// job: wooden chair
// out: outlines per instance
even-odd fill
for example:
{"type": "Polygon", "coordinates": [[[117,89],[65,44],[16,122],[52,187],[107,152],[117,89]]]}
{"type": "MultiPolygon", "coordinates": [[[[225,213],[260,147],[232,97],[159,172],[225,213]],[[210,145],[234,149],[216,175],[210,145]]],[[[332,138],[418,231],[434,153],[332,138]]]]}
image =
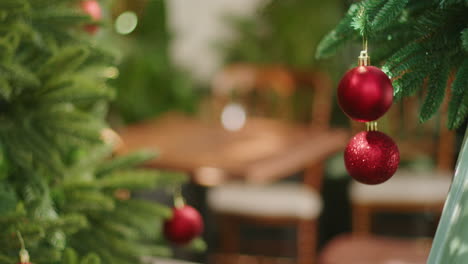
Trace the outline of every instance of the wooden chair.
{"type": "MultiPolygon", "coordinates": [[[[263,256],[252,257],[241,255],[240,246],[246,243],[240,235],[240,226],[245,223],[250,225],[265,226],[294,226],[296,230],[297,250],[295,263],[302,264],[308,264],[315,263],[315,255],[317,232],[317,219],[320,214],[322,205],[320,194],[320,189],[322,177],[322,164],[310,164],[308,169],[304,172],[303,183],[275,183],[262,185],[247,183],[228,183],[208,190],[207,199],[208,205],[214,213],[218,216],[220,229],[220,242],[221,254],[216,255],[213,263],[221,264],[248,263],[291,263],[281,258],[270,258],[263,256]]],[[[280,66],[260,66],[245,64],[238,64],[227,67],[216,76],[213,83],[213,91],[215,99],[214,105],[218,110],[230,101],[229,97],[234,94],[237,99],[253,93],[257,95],[257,100],[263,94],[273,91],[279,98],[278,108],[280,109],[279,118],[290,118],[291,105],[289,100],[299,87],[311,89],[314,93],[312,108],[310,127],[311,132],[316,129],[328,129],[331,109],[331,96],[332,90],[331,83],[326,75],[316,72],[295,72],[280,66]]],[[[250,100],[250,111],[263,114],[268,113],[269,105],[250,100]]]]}
{"type": "MultiPolygon", "coordinates": [[[[431,239],[425,238],[408,239],[378,236],[373,231],[373,218],[376,213],[431,213],[439,217],[450,187],[454,162],[454,133],[445,129],[446,121],[447,101],[442,105],[442,114],[423,126],[418,124],[417,116],[418,98],[409,98],[398,104],[394,105],[392,110],[385,119],[380,122],[394,138],[399,146],[402,159],[412,159],[420,155],[430,155],[435,161],[435,167],[430,170],[412,170],[400,168],[394,176],[389,181],[377,186],[363,185],[353,181],[350,188],[350,197],[353,212],[352,217],[353,223],[352,234],[338,236],[326,245],[320,256],[319,264],[381,264],[390,263],[413,264],[422,264],[426,263],[431,245],[431,239]]],[[[427,238],[433,234],[426,234],[427,238]]]]}
{"type": "Polygon", "coordinates": [[[343,235],[334,239],[322,249],[319,259],[319,264],[408,264],[426,264],[431,246],[431,239],[417,239],[393,238],[374,236],[343,235]]]}
{"type": "Polygon", "coordinates": [[[378,212],[395,213],[431,213],[440,216],[452,179],[454,164],[455,133],[446,129],[446,121],[447,101],[442,107],[442,114],[427,124],[419,125],[417,120],[418,108],[417,98],[409,98],[398,104],[394,105],[392,110],[382,124],[394,138],[399,146],[402,159],[410,162],[421,156],[429,157],[435,164],[434,168],[424,169],[417,169],[399,168],[395,175],[386,183],[375,186],[371,186],[353,182],[350,188],[350,198],[353,210],[353,232],[360,234],[371,234],[371,218],[378,212]]]}

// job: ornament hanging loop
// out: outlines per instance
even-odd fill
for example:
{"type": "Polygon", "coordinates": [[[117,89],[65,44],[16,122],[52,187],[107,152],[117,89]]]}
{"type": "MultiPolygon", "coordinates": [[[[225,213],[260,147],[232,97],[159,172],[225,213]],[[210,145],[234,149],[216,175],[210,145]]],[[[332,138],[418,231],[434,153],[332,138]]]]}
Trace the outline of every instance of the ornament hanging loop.
{"type": "Polygon", "coordinates": [[[365,36],[363,36],[363,49],[360,53],[359,57],[358,58],[358,66],[366,66],[370,65],[370,56],[368,56],[368,44],[367,37],[365,36]]]}
{"type": "Polygon", "coordinates": [[[30,261],[30,257],[28,251],[26,250],[24,241],[20,232],[18,231],[17,230],[17,235],[21,245],[21,248],[19,254],[20,259],[20,263],[29,263],[30,261]]]}
{"type": "Polygon", "coordinates": [[[176,208],[180,208],[184,207],[185,203],[185,199],[183,198],[182,191],[180,186],[179,186],[175,188],[174,193],[174,205],[176,208]]]}
{"type": "Polygon", "coordinates": [[[377,121],[369,121],[371,122],[366,122],[366,130],[369,131],[378,131],[378,125],[377,121]]]}

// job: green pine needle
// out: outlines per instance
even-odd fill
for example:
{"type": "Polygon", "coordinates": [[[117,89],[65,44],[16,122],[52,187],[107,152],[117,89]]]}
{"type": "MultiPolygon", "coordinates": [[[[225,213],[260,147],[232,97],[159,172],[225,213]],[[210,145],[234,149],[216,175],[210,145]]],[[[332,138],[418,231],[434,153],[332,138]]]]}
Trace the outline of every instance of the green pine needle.
{"type": "Polygon", "coordinates": [[[468,28],[466,28],[461,32],[461,36],[462,46],[465,52],[468,52],[468,28]]]}
{"type": "Polygon", "coordinates": [[[94,253],[91,253],[89,254],[83,258],[83,260],[79,263],[82,264],[101,264],[101,263],[100,259],[98,255],[94,253]]]}
{"type": "Polygon", "coordinates": [[[375,32],[379,31],[387,27],[391,24],[395,22],[403,11],[407,4],[408,4],[408,0],[388,0],[379,11],[375,16],[371,23],[372,23],[372,27],[375,32]]]}
{"type": "Polygon", "coordinates": [[[140,150],[142,151],[135,152],[124,156],[119,156],[104,162],[97,167],[96,173],[98,177],[102,175],[107,174],[113,171],[125,169],[130,169],[138,165],[144,164],[145,162],[155,158],[157,153],[150,151],[140,150]]]}
{"type": "Polygon", "coordinates": [[[349,9],[346,15],[332,31],[325,36],[319,44],[317,48],[315,57],[319,59],[329,57],[336,53],[336,51],[344,45],[344,43],[354,37],[354,33],[352,28],[350,24],[352,23],[353,19],[358,13],[360,10],[360,4],[353,4],[349,9]]]}
{"type": "Polygon", "coordinates": [[[70,248],[66,248],[63,254],[62,259],[62,264],[78,264],[78,258],[77,254],[74,250],[70,248]]]}
{"type": "Polygon", "coordinates": [[[448,124],[449,129],[455,129],[459,127],[464,121],[467,117],[468,113],[468,59],[465,60],[458,70],[454,80],[452,84],[451,91],[451,96],[448,113],[448,124]]]}
{"type": "Polygon", "coordinates": [[[420,122],[424,122],[430,119],[438,110],[444,98],[450,69],[447,61],[443,61],[437,66],[429,76],[427,87],[427,94],[425,98],[421,107],[420,116],[420,122]]]}

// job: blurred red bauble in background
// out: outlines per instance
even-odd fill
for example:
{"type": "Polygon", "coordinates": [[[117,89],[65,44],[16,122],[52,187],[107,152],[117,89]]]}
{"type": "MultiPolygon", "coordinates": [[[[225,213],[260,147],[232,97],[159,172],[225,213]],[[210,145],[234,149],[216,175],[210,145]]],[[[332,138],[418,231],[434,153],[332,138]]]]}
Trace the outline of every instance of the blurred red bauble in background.
{"type": "Polygon", "coordinates": [[[378,68],[373,66],[358,66],[348,71],[339,83],[337,94],[340,107],[348,116],[357,121],[364,122],[372,121],[376,120],[386,113],[392,104],[393,100],[393,87],[391,81],[385,73],[378,68]]]}
{"type": "MultiPolygon", "coordinates": [[[[102,12],[101,7],[98,1],[96,0],[85,0],[80,3],[80,5],[82,10],[91,17],[93,21],[100,21],[102,17],[102,12]]],[[[85,30],[90,34],[94,34],[99,30],[99,26],[97,25],[91,25],[91,24],[85,26],[85,30]]]]}
{"type": "Polygon", "coordinates": [[[393,176],[397,169],[399,164],[400,158],[398,147],[392,139],[384,133],[376,131],[365,131],[357,134],[350,140],[345,150],[344,158],[347,171],[353,178],[362,183],[369,184],[378,184],[384,182],[393,176]]]}
{"type": "Polygon", "coordinates": [[[172,218],[167,220],[164,224],[164,234],[167,240],[179,245],[183,245],[189,243],[193,239],[198,236],[203,232],[203,221],[201,216],[197,210],[190,206],[184,205],[185,206],[173,208],[173,213],[172,218]]]}

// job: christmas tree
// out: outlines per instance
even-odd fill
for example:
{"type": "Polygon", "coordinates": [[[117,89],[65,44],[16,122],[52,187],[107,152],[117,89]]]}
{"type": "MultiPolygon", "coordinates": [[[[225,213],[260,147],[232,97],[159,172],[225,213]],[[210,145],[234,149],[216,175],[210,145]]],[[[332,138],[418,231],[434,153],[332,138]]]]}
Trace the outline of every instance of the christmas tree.
{"type": "Polygon", "coordinates": [[[365,50],[368,43],[373,65],[379,65],[393,79],[394,96],[397,100],[407,96],[419,96],[423,98],[418,119],[422,122],[429,120],[439,109],[445,97],[449,97],[447,128],[465,130],[465,135],[453,181],[444,209],[428,260],[428,264],[462,263],[466,261],[467,255],[466,251],[468,214],[466,214],[466,205],[468,201],[468,192],[466,188],[468,181],[468,131],[466,131],[466,120],[468,112],[468,0],[440,0],[428,1],[406,0],[365,0],[351,5],[346,15],[336,27],[326,35],[317,48],[316,57],[321,58],[333,55],[346,43],[352,41],[363,42],[365,50]]]}
{"type": "MultiPolygon", "coordinates": [[[[57,0],[0,0],[0,226],[0,263],[16,263],[23,239],[33,263],[123,263],[138,263],[141,256],[171,254],[161,235],[161,220],[170,216],[171,210],[163,205],[132,198],[132,192],[140,189],[165,188],[172,190],[185,180],[184,175],[134,168],[154,156],[150,153],[142,152],[123,157],[112,158],[113,143],[102,139],[108,131],[105,118],[108,101],[114,96],[113,89],[107,86],[106,72],[115,61],[105,47],[101,47],[92,33],[100,26],[95,13],[83,11],[85,4],[99,5],[97,1],[57,0]]],[[[23,249],[21,262],[28,262],[23,249]]]]}

